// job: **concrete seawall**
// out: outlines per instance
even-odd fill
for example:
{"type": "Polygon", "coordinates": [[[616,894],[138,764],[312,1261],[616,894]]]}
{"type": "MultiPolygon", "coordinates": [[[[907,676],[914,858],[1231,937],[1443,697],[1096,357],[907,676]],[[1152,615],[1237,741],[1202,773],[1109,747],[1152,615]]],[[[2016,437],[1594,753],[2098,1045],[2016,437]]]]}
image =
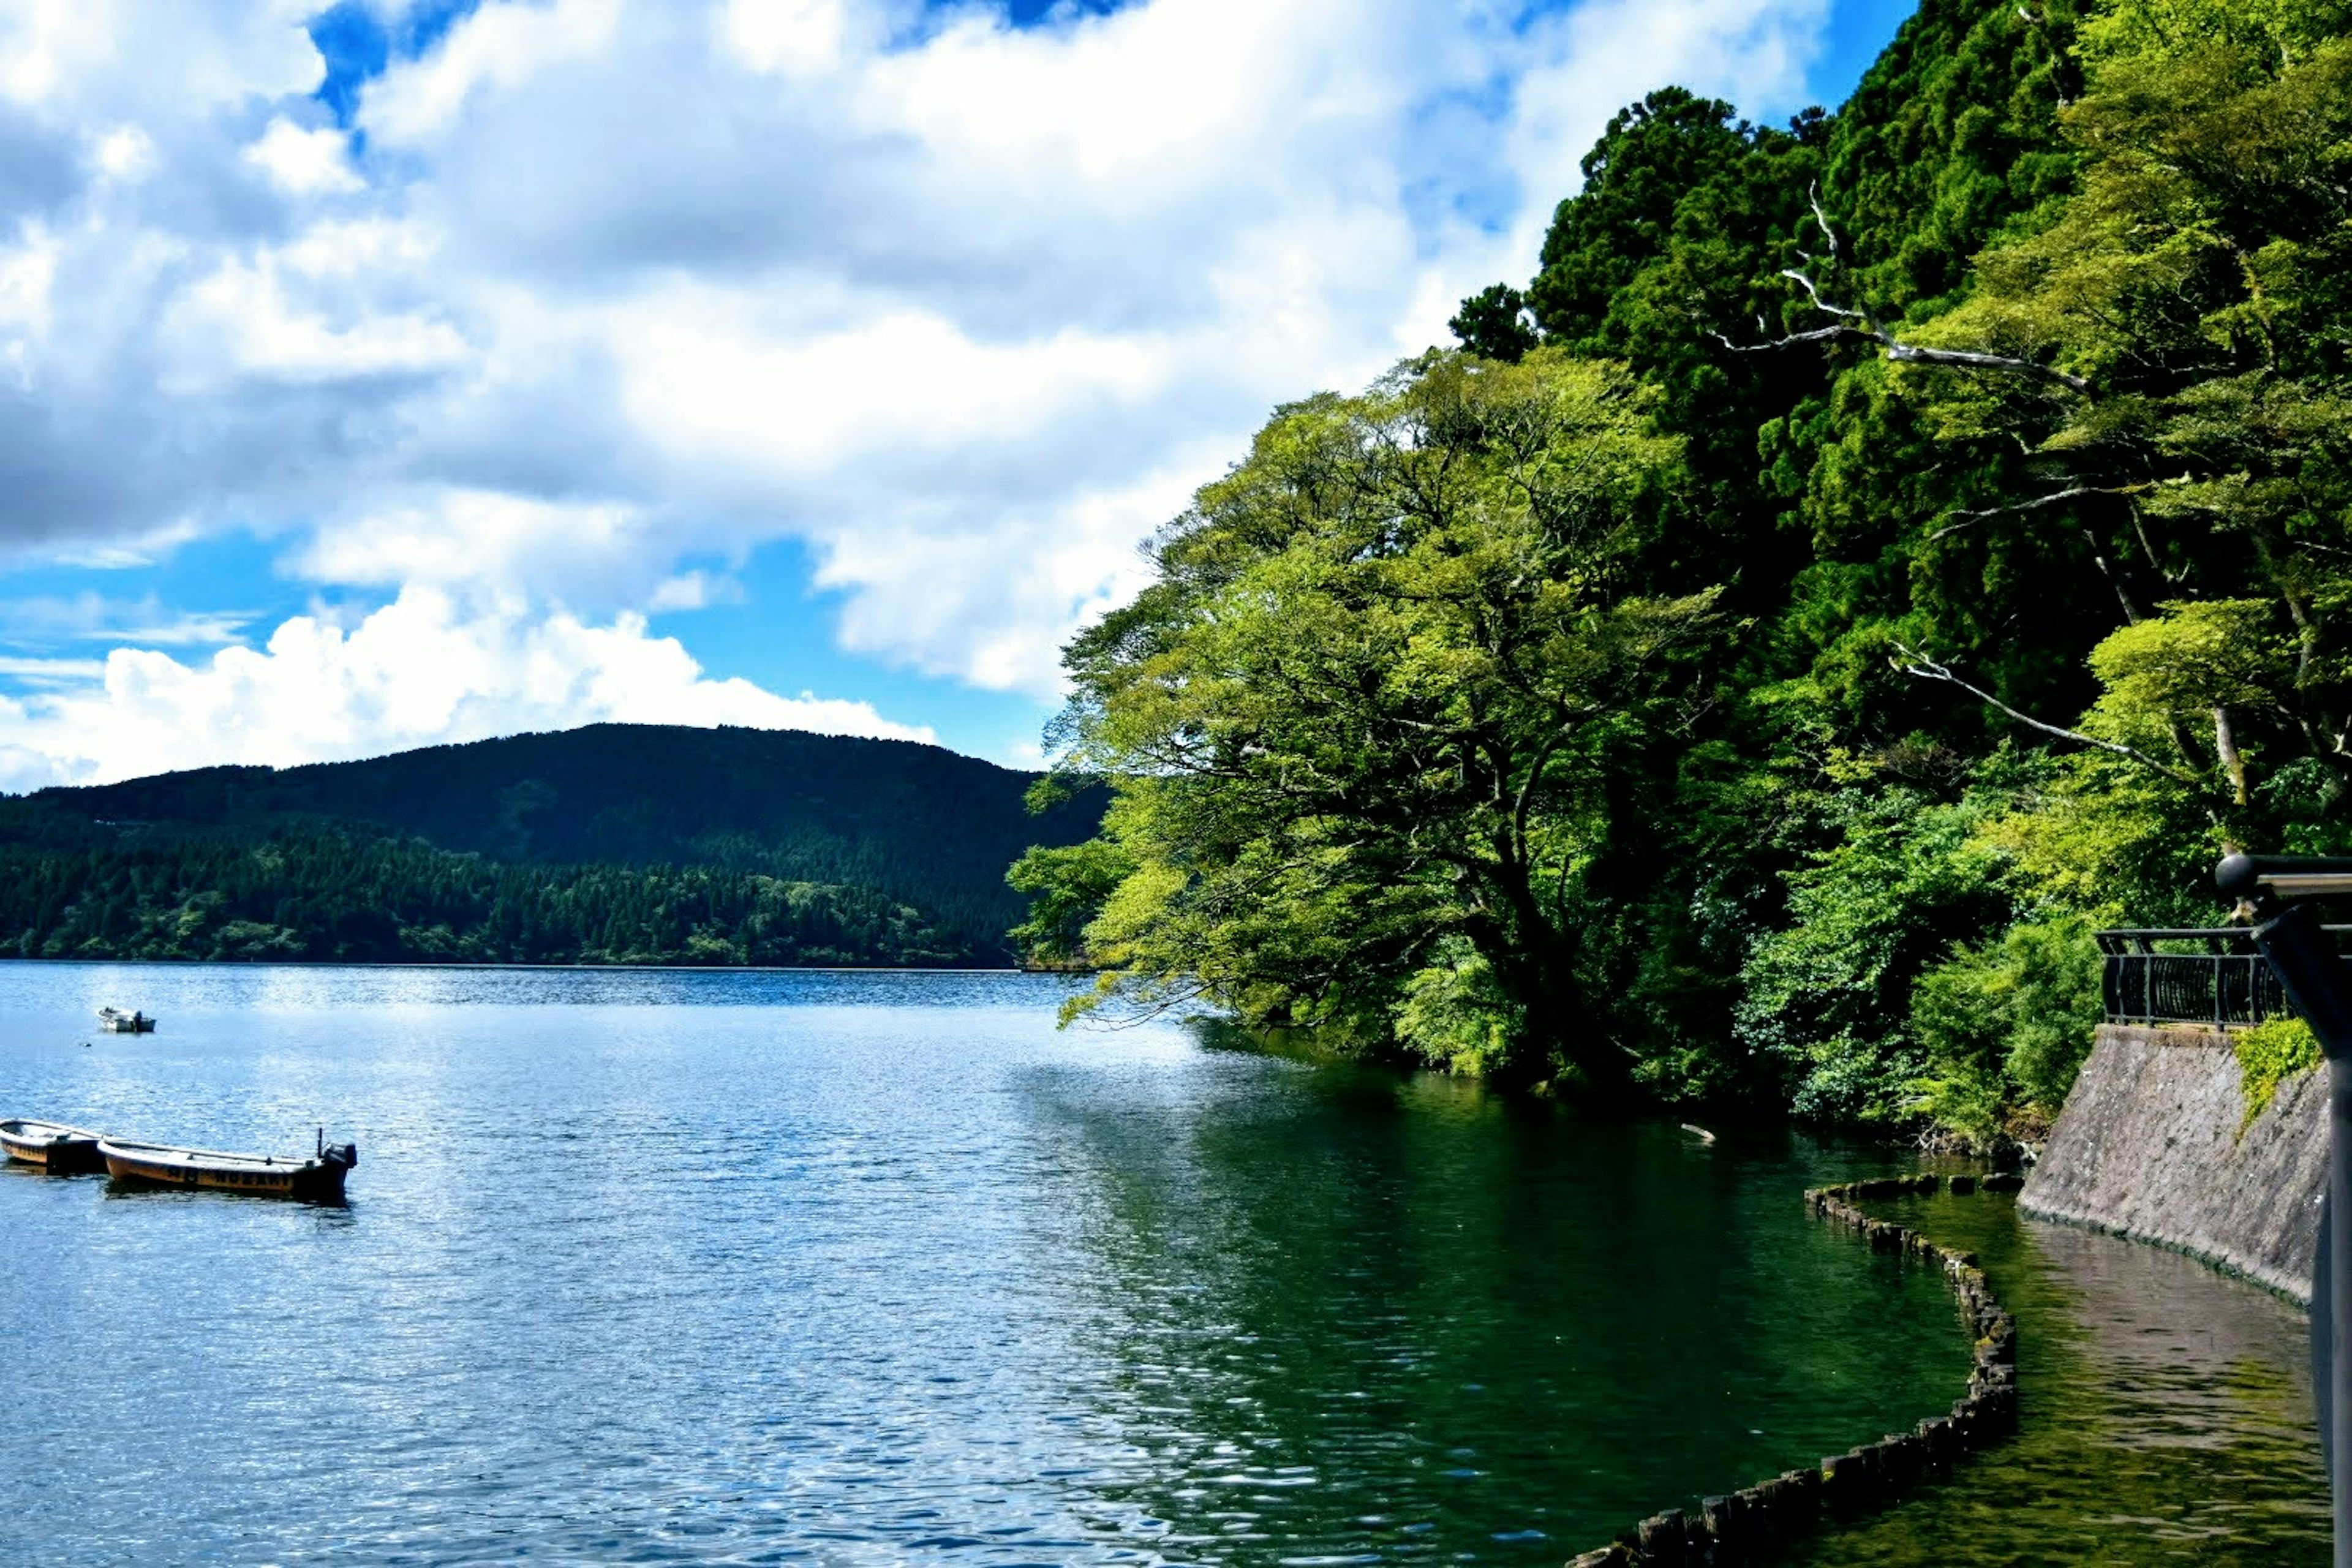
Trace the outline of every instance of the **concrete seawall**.
{"type": "Polygon", "coordinates": [[[2308,1303],[2318,1198],[2324,1185],[2327,1151],[2325,1073],[2312,1073],[2281,1083],[2270,1106],[2240,1135],[2244,1110],[2239,1067],[2226,1032],[2208,1026],[2105,1026],[2019,1201],[2024,1212],[2178,1249],[2264,1286],[2301,1304],[2308,1303]]]}

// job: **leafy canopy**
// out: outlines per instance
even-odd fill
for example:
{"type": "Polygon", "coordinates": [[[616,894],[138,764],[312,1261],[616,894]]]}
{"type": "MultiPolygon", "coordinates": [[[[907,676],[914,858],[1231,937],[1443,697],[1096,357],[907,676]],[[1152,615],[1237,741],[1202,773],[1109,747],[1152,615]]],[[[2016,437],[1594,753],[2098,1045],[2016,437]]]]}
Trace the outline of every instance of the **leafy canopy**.
{"type": "MultiPolygon", "coordinates": [[[[1395,1047],[1504,1076],[1622,1079],[1624,1052],[1583,1032],[1571,916],[1612,749],[1628,735],[1675,722],[1678,672],[1717,626],[1709,593],[1662,598],[1628,591],[1628,568],[1643,545],[1644,496],[1671,480],[1676,445],[1647,428],[1645,395],[1622,368],[1544,349],[1512,365],[1436,353],[1404,365],[1360,397],[1321,396],[1279,412],[1240,464],[1162,534],[1154,584],[1069,647],[1068,765],[1116,780],[1106,831],[1124,872],[1083,934],[1105,977],[1089,1005],[1215,997],[1257,1025],[1327,1025],[1364,1047],[1395,1047]]],[[[1015,873],[1049,898],[1088,896],[1072,861],[1034,855],[1015,873]]]]}

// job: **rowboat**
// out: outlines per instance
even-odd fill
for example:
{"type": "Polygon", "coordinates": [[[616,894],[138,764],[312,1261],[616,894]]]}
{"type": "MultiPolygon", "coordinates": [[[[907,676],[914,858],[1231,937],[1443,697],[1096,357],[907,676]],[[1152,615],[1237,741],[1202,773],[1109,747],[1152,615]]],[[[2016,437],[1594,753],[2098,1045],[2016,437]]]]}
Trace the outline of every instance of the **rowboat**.
{"type": "Polygon", "coordinates": [[[342,1202],[346,1174],[359,1161],[355,1143],[325,1144],[321,1130],[315,1155],[308,1158],[226,1152],[101,1138],[97,1148],[110,1174],[119,1183],[181,1188],[209,1189],[334,1205],[342,1202]]]}
{"type": "Polygon", "coordinates": [[[99,1149],[101,1135],[68,1125],[26,1119],[0,1120],[0,1149],[10,1161],[44,1167],[54,1173],[96,1173],[106,1168],[99,1149]]]}
{"type": "Polygon", "coordinates": [[[153,1032],[157,1020],[136,1010],[129,1012],[111,1006],[105,1006],[97,1010],[101,1032],[133,1034],[153,1032]]]}

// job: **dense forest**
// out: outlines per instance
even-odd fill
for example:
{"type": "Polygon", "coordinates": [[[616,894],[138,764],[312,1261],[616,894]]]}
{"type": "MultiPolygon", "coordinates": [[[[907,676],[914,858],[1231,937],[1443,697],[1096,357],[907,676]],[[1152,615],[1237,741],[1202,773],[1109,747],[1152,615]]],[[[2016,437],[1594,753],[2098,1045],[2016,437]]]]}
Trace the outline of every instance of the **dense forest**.
{"type": "Polygon", "coordinates": [[[778,731],[604,725],[294,769],[215,768],[0,800],[0,952],[32,957],[780,964],[1003,964],[1013,958],[1003,933],[1022,910],[1002,870],[1025,846],[1079,840],[1100,818],[1099,796],[1073,799],[1040,820],[1023,806],[1032,777],[930,746],[778,731]]]}
{"type": "Polygon", "coordinates": [[[1612,120],[1552,221],[1534,278],[1464,301],[1454,347],[1408,361],[1370,389],[1288,405],[1156,541],[1156,580],[1066,649],[1074,696],[1055,731],[1062,784],[1108,779],[1115,794],[1100,836],[1024,858],[1031,950],[1104,966],[1092,1007],[1162,1007],[1206,995],[1248,1020],[1565,1093],[1742,1104],[1823,1121],[1947,1128],[1979,1141],[2029,1131],[2063,1097],[2097,1016],[2095,927],[2216,921],[2210,870],[2226,846],[2313,853],[2352,849],[2352,658],[2341,628],[2352,591],[2352,5],[2284,0],[1926,0],[1840,111],[1755,126],[1727,104],[1662,88],[1612,120]]]}

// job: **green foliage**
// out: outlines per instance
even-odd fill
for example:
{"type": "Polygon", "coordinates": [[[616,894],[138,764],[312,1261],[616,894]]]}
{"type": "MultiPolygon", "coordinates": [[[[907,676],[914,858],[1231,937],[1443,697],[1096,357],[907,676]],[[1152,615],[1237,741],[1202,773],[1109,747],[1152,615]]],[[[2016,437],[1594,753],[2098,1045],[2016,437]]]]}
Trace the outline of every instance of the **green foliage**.
{"type": "Polygon", "coordinates": [[[1523,1006],[1502,985],[1491,963],[1458,935],[1443,941],[1433,957],[1437,961],[1408,976],[1394,1011],[1396,1039],[1420,1058],[1471,1076],[1489,1076],[1510,1060],[1517,1041],[1527,1033],[1523,1006]]]}
{"type": "Polygon", "coordinates": [[[2006,1116],[2011,1106],[2045,1123],[2061,1108],[2102,1018],[2099,984],[2102,958],[2086,921],[2063,917],[2012,924],[1996,939],[1966,949],[1922,974],[1913,993],[1910,1026],[1927,1063],[1927,1070],[1913,1086],[1918,1097],[1912,1108],[1985,1148],[2011,1130],[2006,1116]]]}
{"type": "Polygon", "coordinates": [[[1823,1120],[1939,1123],[1981,1141],[2036,1123],[2063,1100],[2097,1002],[2095,925],[2210,923],[2212,861],[2229,847],[2315,854],[2352,847],[2352,5],[2337,0],[1925,0],[1840,111],[1759,129],[1724,103],[1663,88],[1612,119],[1555,216],[1534,278],[1473,295],[1454,324],[1470,354],[1419,361],[1361,398],[1322,395],[1281,411],[1235,471],[1164,536],[1155,585],[1072,645],[1071,766],[1114,779],[1107,837],[1128,862],[1036,862],[1054,941],[1113,964],[1108,993],[1169,1002],[1204,994],[1258,1021],[1309,1022],[1463,1070],[1631,1087],[1663,1100],[1762,1100],[1823,1120]],[[1608,477],[1573,540],[1546,533],[1553,480],[1578,467],[1608,477]]]}
{"type": "Polygon", "coordinates": [[[1136,868],[1132,859],[1118,843],[1097,837],[1074,846],[1039,846],[1031,847],[1006,875],[1009,885],[1032,898],[1029,918],[1013,929],[1011,936],[1030,965],[1045,968],[1084,967],[1090,962],[1084,930],[1136,868]]]}
{"type": "Polygon", "coordinates": [[[1540,341],[1520,290],[1496,283],[1465,300],[1449,326],[1468,352],[1483,357],[1515,364],[1540,341]]]}
{"type": "Polygon", "coordinates": [[[2136,0],[2130,5],[2103,5],[2082,29],[2083,55],[2095,64],[2172,63],[2218,47],[2263,62],[2281,62],[2309,55],[2315,48],[2352,33],[2352,7],[2338,0],[2136,0]]]}
{"type": "Polygon", "coordinates": [[[1152,1005],[1206,993],[1257,1025],[1318,1024],[1376,1046],[1399,1043],[1506,1076],[1623,1078],[1623,1053],[1588,1031],[1571,928],[1613,751],[1672,717],[1675,671],[1713,628],[1709,595],[1654,598],[1624,591],[1643,540],[1641,499],[1672,464],[1675,444],[1646,431],[1640,389],[1617,367],[1539,350],[1514,366],[1442,353],[1407,364],[1361,397],[1322,396],[1284,411],[1256,437],[1250,458],[1210,487],[1160,540],[1156,584],[1070,646],[1072,763],[1118,781],[1105,832],[1131,867],[1083,933],[1108,973],[1103,996],[1152,1005]],[[1454,1019],[1478,997],[1484,1040],[1468,1050],[1454,1019]]]}
{"type": "Polygon", "coordinates": [[[2002,858],[1977,836],[2004,804],[1997,792],[1979,791],[1942,803],[1913,788],[1859,781],[1822,803],[1833,841],[1788,874],[1787,923],[1759,937],[1745,965],[1736,1027],[1742,1045],[1780,1065],[1792,1110],[1811,1120],[1890,1123],[1905,1114],[1912,1084],[1928,1067],[1910,1024],[1910,988],[1920,973],[1949,948],[1955,934],[1996,931],[2010,912],[2002,858]]]}
{"type": "Polygon", "coordinates": [[[1681,88],[1664,88],[1617,113],[1581,163],[1583,189],[1561,203],[1544,241],[1540,270],[1527,291],[1527,302],[1547,341],[1598,353],[1623,347],[1606,329],[1622,294],[1648,265],[1668,255],[1676,234],[1678,212],[1691,193],[1708,187],[1743,162],[1752,142],[1764,133],[1738,121],[1730,104],[1695,96],[1681,88]]]}
{"type": "MultiPolygon", "coordinates": [[[[1927,923],[1959,947],[1940,964],[1855,963],[1841,978],[1891,975],[1880,1003],[1907,1018],[1872,1036],[1827,1009],[1777,1025],[1832,1067],[1854,1114],[1881,1112],[1891,1064],[1907,1048],[1921,1066],[1907,1109],[1979,1138],[2055,1108],[2080,1058],[2096,993],[2084,921],[2210,922],[2210,866],[2231,844],[2328,852],[2346,844],[2344,735],[2352,712],[2334,618],[2347,592],[2344,245],[2351,233],[2342,164],[2352,138],[2352,52],[2330,7],[2118,4],[2092,12],[2081,57],[2051,56],[2014,81],[2074,100],[2028,111],[2016,97],[1973,161],[1983,171],[2007,158],[2006,198],[1972,208],[1995,184],[1947,169],[1934,204],[1919,193],[1899,245],[1872,237],[1870,197],[1847,150],[1887,142],[1888,127],[1846,135],[1876,90],[1867,84],[1832,133],[1828,204],[1848,215],[1852,267],[1826,276],[1883,312],[1906,312],[1906,342],[2055,366],[2084,380],[2086,394],[2032,373],[1868,362],[1846,372],[1817,430],[1838,436],[1808,482],[1820,552],[1857,556],[1850,567],[1812,566],[1802,623],[1821,653],[1811,673],[1848,743],[1930,724],[1965,752],[1983,749],[1969,726],[2009,721],[1990,704],[1966,699],[1939,717],[1886,677],[1927,649],[1998,697],[2083,734],[1968,838],[2000,858],[2016,926],[1971,931],[1957,914],[1928,912],[1927,923]],[[1993,243],[1960,272],[1946,220],[1975,211],[1967,226],[1993,243]],[[1864,565],[1864,550],[1906,562],[1900,576],[1864,565]]],[[[1774,962],[1835,945],[1850,910],[1813,869],[1791,876],[1790,929],[1761,943],[1751,973],[1769,982],[1774,962]]],[[[1942,23],[1928,7],[1874,73],[1954,82],[1969,68],[1970,42],[1927,62],[1915,46],[1942,23]]],[[[1887,900],[1916,886],[1906,866],[1863,875],[1887,900]]],[[[2030,24],[2062,43],[2064,20],[2043,12],[2030,24]]],[[[1769,1011],[1769,984],[1745,1005],[1769,1011]]]]}
{"type": "Polygon", "coordinates": [[[2240,1131],[2252,1125],[2269,1106],[2279,1086],[2287,1079],[2319,1068],[2325,1058],[2315,1035],[2301,1019],[2280,1017],[2249,1028],[2231,1031],[2232,1045],[2240,1068],[2244,1109],[2240,1131]]]}
{"type": "Polygon", "coordinates": [[[0,949],[35,956],[417,959],[640,963],[997,964],[1013,958],[1003,934],[1023,908],[1003,868],[1026,844],[1077,841],[1098,821],[1103,793],[1086,780],[1039,816],[1022,807],[1031,777],[930,747],[788,732],[610,725],[296,769],[216,768],[0,801],[0,949]]]}
{"type": "Polygon", "coordinates": [[[709,868],[552,866],[501,863],[405,839],[350,834],[322,827],[194,832],[148,827],[125,831],[106,846],[68,853],[18,845],[0,846],[0,952],[28,958],[761,965],[954,965],[972,963],[972,953],[918,910],[867,889],[823,885],[709,868]]]}

